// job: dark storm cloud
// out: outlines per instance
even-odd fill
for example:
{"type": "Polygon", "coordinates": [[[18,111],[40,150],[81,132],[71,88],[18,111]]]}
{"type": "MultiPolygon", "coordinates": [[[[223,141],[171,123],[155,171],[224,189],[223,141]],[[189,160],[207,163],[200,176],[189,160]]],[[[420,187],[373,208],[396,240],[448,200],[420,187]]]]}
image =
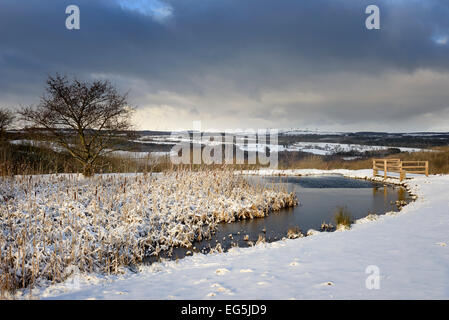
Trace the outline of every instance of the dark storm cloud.
{"type": "MultiPolygon", "coordinates": [[[[36,102],[43,89],[43,82],[47,74],[58,72],[85,78],[109,77],[124,90],[131,89],[132,102],[147,108],[150,115],[170,122],[179,109],[195,118],[201,115],[218,123],[233,121],[241,126],[248,122],[255,126],[293,126],[311,122],[316,126],[335,126],[358,122],[358,129],[381,109],[393,119],[400,117],[406,107],[411,121],[423,111],[419,97],[429,98],[426,111],[438,119],[449,107],[444,83],[449,67],[449,43],[445,39],[449,34],[449,3],[444,0],[409,1],[277,0],[177,0],[157,1],[169,7],[171,14],[164,18],[155,13],[127,9],[126,1],[0,0],[0,104],[15,104],[36,102]],[[381,10],[381,31],[368,31],[364,26],[366,5],[377,3],[381,10]],[[75,3],[81,8],[81,31],[65,30],[65,7],[75,3]],[[359,85],[359,77],[366,79],[366,86],[359,85]],[[355,85],[359,92],[352,92],[355,85]]],[[[432,119],[421,128],[432,128],[432,119]]]]}

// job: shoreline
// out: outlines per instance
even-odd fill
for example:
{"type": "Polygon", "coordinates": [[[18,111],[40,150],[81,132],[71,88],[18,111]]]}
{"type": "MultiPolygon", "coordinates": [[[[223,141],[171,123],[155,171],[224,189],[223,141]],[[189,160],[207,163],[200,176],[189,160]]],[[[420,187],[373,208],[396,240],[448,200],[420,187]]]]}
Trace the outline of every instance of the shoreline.
{"type": "MultiPolygon", "coordinates": [[[[449,186],[449,176],[419,177],[406,182],[413,194],[418,195],[418,200],[411,203],[393,216],[383,215],[374,223],[354,224],[350,231],[325,233],[299,239],[279,241],[248,248],[234,248],[223,254],[193,255],[179,261],[165,261],[149,266],[140,267],[138,273],[128,272],[120,276],[80,275],[80,289],[74,289],[69,282],[44,288],[36,295],[40,298],[75,299],[212,299],[283,299],[296,298],[345,299],[349,298],[390,299],[448,298],[449,282],[445,265],[449,265],[448,239],[446,230],[449,225],[446,214],[447,204],[444,188],[449,186]],[[378,264],[381,271],[381,290],[367,290],[364,286],[366,265],[378,264]],[[330,281],[333,285],[321,285],[330,281]],[[406,280],[413,275],[414,281],[406,280]]],[[[371,170],[352,171],[348,170],[313,170],[314,173],[343,173],[353,178],[369,176],[371,170]]]]}

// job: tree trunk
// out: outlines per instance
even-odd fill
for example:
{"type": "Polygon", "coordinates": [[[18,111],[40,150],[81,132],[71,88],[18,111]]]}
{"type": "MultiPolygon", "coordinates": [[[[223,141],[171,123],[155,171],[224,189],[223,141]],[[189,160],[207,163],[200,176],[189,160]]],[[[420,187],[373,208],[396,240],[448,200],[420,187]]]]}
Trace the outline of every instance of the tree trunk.
{"type": "Polygon", "coordinates": [[[94,169],[92,165],[93,164],[88,163],[86,165],[85,163],[83,170],[83,174],[85,177],[89,177],[93,176],[95,172],[94,173],[94,169]]]}

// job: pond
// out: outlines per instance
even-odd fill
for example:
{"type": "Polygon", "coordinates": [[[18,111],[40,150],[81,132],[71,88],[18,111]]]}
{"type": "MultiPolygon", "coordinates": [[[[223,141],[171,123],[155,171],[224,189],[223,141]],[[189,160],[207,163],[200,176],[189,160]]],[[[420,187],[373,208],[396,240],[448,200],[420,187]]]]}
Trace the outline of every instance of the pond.
{"type": "Polygon", "coordinates": [[[220,224],[212,239],[195,243],[193,249],[175,248],[170,258],[174,259],[181,258],[193,251],[207,253],[210,249],[220,243],[224,252],[233,246],[248,247],[257,241],[260,235],[268,242],[276,241],[286,237],[289,229],[298,227],[304,234],[311,229],[320,230],[323,222],[335,225],[335,214],[339,208],[345,208],[353,220],[365,217],[369,214],[376,214],[381,215],[391,211],[400,211],[395,201],[412,201],[411,195],[402,186],[395,186],[364,180],[359,180],[347,178],[340,175],[321,175],[317,176],[283,177],[269,177],[249,176],[245,178],[251,183],[281,185],[291,192],[296,192],[299,202],[298,206],[270,213],[267,217],[220,224]]]}

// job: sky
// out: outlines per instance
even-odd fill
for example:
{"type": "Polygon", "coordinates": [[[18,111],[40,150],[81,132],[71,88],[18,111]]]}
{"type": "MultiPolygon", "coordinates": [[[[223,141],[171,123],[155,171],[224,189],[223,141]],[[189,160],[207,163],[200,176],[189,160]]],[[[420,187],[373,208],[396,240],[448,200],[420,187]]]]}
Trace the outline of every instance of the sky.
{"type": "Polygon", "coordinates": [[[57,73],[85,80],[108,79],[122,92],[129,92],[129,103],[137,108],[133,120],[137,130],[168,130],[191,129],[193,121],[201,120],[203,129],[295,128],[313,130],[409,132],[418,131],[449,131],[449,1],[441,0],[190,0],[0,0],[0,107],[18,108],[39,103],[47,76],[57,73]],[[367,30],[365,8],[372,3],[380,8],[380,30],[367,30]],[[65,27],[66,9],[70,4],[80,7],[80,30],[69,30],[65,27]]]}

